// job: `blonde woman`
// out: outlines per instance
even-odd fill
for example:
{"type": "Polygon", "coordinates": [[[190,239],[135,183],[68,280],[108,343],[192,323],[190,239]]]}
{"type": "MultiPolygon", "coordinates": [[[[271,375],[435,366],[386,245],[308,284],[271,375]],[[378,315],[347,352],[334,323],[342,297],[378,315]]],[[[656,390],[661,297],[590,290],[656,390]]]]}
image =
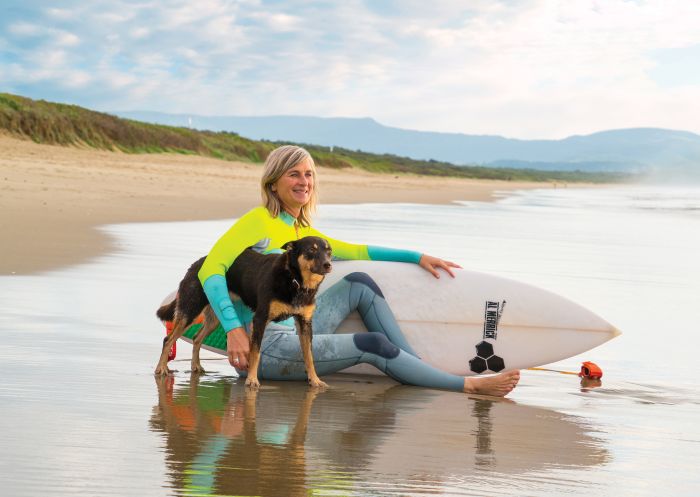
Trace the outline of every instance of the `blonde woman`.
{"type": "MultiPolygon", "coordinates": [[[[218,240],[209,253],[198,275],[208,299],[227,336],[227,354],[231,365],[245,376],[248,368],[250,324],[253,312],[238,299],[230,300],[224,274],[244,249],[251,246],[263,253],[278,251],[286,242],[311,235],[322,237],[330,243],[334,256],[341,259],[394,261],[417,264],[437,277],[440,269],[455,277],[451,269],[460,267],[454,263],[414,251],[348,243],[328,237],[311,226],[311,216],[317,204],[317,174],[313,159],[304,148],[289,145],[276,148],[267,158],[261,183],[263,204],[246,213],[218,240]]],[[[494,376],[473,378],[453,375],[435,368],[420,360],[406,340],[378,286],[367,273],[350,273],[318,297],[313,322],[314,337],[313,350],[318,375],[330,374],[359,363],[369,363],[401,383],[427,387],[499,396],[506,396],[519,381],[519,371],[509,371],[494,376]],[[354,310],[358,310],[370,333],[334,334],[339,324],[354,310]]],[[[292,319],[268,325],[261,348],[259,375],[261,379],[305,381],[306,377],[302,355],[292,319]]]]}

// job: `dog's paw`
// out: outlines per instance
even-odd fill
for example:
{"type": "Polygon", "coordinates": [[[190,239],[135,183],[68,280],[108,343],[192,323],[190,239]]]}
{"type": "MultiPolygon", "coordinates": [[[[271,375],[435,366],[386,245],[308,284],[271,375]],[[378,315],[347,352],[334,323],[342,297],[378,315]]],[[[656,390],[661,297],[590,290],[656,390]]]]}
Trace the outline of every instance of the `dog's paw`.
{"type": "Polygon", "coordinates": [[[200,365],[193,365],[191,368],[191,373],[194,374],[206,374],[206,372],[204,368],[200,365]]]}
{"type": "Polygon", "coordinates": [[[245,386],[250,389],[254,390],[258,390],[260,387],[260,382],[255,378],[248,377],[245,383],[245,386]]]}
{"type": "Polygon", "coordinates": [[[324,389],[328,388],[328,385],[324,382],[318,378],[313,379],[309,377],[308,382],[311,388],[324,389]]]}
{"type": "Polygon", "coordinates": [[[166,376],[172,374],[172,370],[171,370],[166,366],[159,366],[155,369],[154,374],[157,376],[166,376]]]}

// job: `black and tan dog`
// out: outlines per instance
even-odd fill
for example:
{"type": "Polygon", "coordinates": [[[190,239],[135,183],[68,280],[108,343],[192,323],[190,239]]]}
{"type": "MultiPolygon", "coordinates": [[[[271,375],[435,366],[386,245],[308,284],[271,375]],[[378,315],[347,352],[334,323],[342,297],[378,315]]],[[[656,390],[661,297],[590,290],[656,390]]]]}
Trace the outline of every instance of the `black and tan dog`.
{"type": "MultiPolygon", "coordinates": [[[[255,312],[253,320],[253,329],[250,340],[250,355],[248,377],[245,385],[254,388],[259,388],[258,371],[261,344],[265,328],[270,321],[277,321],[294,316],[296,323],[309,382],[314,388],[327,386],[318,377],[315,370],[312,353],[312,319],[315,308],[315,299],[318,288],[327,273],[331,271],[331,247],[324,239],[310,236],[284,244],[284,254],[262,255],[248,248],[237,258],[226,274],[228,288],[255,312]]],[[[167,367],[168,352],[173,344],[201,312],[204,311],[204,323],[193,343],[192,372],[203,372],[199,358],[199,351],[206,336],[217,327],[218,321],[210,307],[197,275],[205,258],[201,258],[190,267],[179,286],[177,298],[172,302],[158,309],[157,316],[163,320],[173,320],[173,330],[164,342],[162,352],[155,373],[162,375],[170,373],[167,367]]]]}

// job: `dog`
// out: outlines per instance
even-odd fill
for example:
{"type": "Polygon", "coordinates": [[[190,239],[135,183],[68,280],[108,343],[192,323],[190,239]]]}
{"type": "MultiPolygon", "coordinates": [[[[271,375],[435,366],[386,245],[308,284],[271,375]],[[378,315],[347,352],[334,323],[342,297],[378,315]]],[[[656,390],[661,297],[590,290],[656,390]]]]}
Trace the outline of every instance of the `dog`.
{"type": "MultiPolygon", "coordinates": [[[[245,385],[254,389],[259,388],[258,371],[261,344],[265,328],[270,321],[277,321],[291,317],[295,318],[309,383],[312,387],[328,387],[316,374],[312,353],[312,319],[315,308],[315,299],[319,286],[325,277],[332,269],[332,251],[327,241],[319,237],[311,236],[287,243],[282,247],[285,253],[264,255],[247,248],[238,256],[226,274],[227,285],[232,293],[239,296],[243,302],[254,311],[253,328],[250,340],[250,355],[248,377],[245,385]]],[[[191,265],[180,284],[177,296],[174,301],[159,308],[156,314],[162,320],[173,320],[173,330],[164,341],[160,358],[155,373],[163,376],[170,372],[167,367],[168,352],[173,344],[184,332],[200,313],[204,312],[204,322],[193,343],[192,372],[203,372],[199,358],[199,351],[204,340],[218,325],[218,320],[210,306],[197,275],[204,261],[205,256],[191,265]]]]}

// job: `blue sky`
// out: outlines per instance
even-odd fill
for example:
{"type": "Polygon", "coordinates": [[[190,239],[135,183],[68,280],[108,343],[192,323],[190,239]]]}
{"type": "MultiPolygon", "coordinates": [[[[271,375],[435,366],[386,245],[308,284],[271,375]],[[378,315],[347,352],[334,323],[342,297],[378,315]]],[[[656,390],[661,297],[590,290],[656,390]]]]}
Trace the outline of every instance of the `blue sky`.
{"type": "Polygon", "coordinates": [[[207,0],[29,1],[3,0],[0,13],[0,91],[75,104],[106,111],[144,110],[213,115],[295,115],[371,117],[384,124],[411,129],[499,135],[520,138],[557,138],[615,128],[648,126],[700,131],[700,2],[684,1],[561,0],[389,1],[313,1],[207,0]]]}

